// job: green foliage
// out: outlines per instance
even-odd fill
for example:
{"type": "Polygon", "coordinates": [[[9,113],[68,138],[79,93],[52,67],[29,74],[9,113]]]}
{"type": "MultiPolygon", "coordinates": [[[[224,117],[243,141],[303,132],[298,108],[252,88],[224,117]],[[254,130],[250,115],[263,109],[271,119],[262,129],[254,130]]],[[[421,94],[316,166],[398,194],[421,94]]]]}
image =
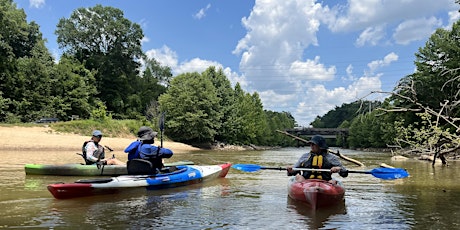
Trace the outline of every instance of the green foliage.
{"type": "Polygon", "coordinates": [[[111,114],[108,114],[107,111],[107,107],[102,102],[98,102],[97,105],[97,106],[91,113],[91,119],[100,122],[108,121],[112,120],[112,118],[111,114]]]}
{"type": "Polygon", "coordinates": [[[289,146],[295,146],[296,141],[290,137],[286,136],[287,135],[277,133],[276,130],[282,130],[295,128],[294,127],[296,123],[292,115],[288,112],[279,112],[269,111],[265,110],[269,131],[267,131],[265,135],[266,139],[265,145],[286,147],[289,146]]]}
{"type": "Polygon", "coordinates": [[[399,145],[405,147],[410,145],[411,149],[420,152],[427,152],[431,151],[434,152],[437,145],[444,139],[453,141],[449,145],[460,145],[460,139],[454,134],[450,132],[449,128],[443,128],[436,125],[433,121],[433,117],[429,114],[425,112],[426,113],[417,113],[416,115],[420,118],[421,122],[417,122],[413,124],[406,126],[397,126],[396,130],[397,136],[395,139],[399,145]]]}
{"type": "Polygon", "coordinates": [[[56,110],[61,111],[59,114],[61,118],[71,115],[77,115],[81,118],[89,118],[91,112],[98,101],[95,97],[97,90],[94,84],[94,72],[87,69],[77,60],[64,55],[55,67],[52,75],[54,86],[52,89],[53,93],[57,99],[57,103],[50,105],[56,110]]]}
{"type": "MultiPolygon", "coordinates": [[[[38,26],[34,23],[28,24],[26,20],[26,16],[23,10],[17,9],[16,4],[11,0],[0,0],[0,69],[4,75],[4,73],[10,73],[14,71],[15,63],[15,59],[30,56],[30,53],[36,41],[41,39],[41,35],[38,33],[38,26]]],[[[3,77],[0,80],[2,81],[0,85],[4,86],[3,77]]]]}
{"type": "Polygon", "coordinates": [[[383,139],[384,134],[384,130],[383,128],[387,125],[381,117],[376,116],[378,112],[374,111],[373,112],[359,115],[353,119],[350,125],[349,130],[348,145],[353,148],[367,148],[372,147],[381,148],[386,147],[387,142],[383,139]]]}
{"type": "Polygon", "coordinates": [[[166,128],[166,134],[180,141],[204,143],[214,141],[214,137],[221,125],[219,121],[222,115],[220,111],[216,110],[220,102],[215,88],[210,79],[201,74],[195,72],[183,74],[176,77],[172,80],[167,92],[159,97],[159,102],[161,106],[161,110],[167,113],[166,128]]]}

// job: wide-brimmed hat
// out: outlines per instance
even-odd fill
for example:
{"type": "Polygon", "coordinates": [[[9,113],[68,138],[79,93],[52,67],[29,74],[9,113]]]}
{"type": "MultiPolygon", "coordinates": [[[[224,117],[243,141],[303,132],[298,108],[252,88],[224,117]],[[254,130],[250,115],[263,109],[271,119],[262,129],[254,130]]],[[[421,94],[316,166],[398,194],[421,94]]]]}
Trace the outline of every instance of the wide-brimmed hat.
{"type": "Polygon", "coordinates": [[[139,128],[137,135],[139,140],[143,141],[144,140],[150,140],[154,139],[155,135],[156,137],[158,133],[153,131],[150,127],[144,126],[143,126],[139,128]]]}
{"type": "Polygon", "coordinates": [[[96,136],[102,136],[103,135],[101,131],[99,130],[94,130],[92,134],[92,136],[98,137],[96,136]]]}
{"type": "Polygon", "coordinates": [[[317,145],[321,148],[319,149],[328,149],[328,147],[326,143],[326,141],[323,137],[319,135],[316,135],[312,137],[310,141],[306,142],[308,143],[317,145]]]}

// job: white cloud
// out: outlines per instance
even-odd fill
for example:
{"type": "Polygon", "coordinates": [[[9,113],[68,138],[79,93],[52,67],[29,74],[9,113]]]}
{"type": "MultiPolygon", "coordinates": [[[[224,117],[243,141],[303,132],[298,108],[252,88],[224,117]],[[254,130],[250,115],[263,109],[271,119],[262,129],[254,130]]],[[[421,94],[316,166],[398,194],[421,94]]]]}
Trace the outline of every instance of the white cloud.
{"type": "Polygon", "coordinates": [[[144,36],[141,40],[141,44],[148,43],[150,40],[148,37],[144,36]]]}
{"type": "Polygon", "coordinates": [[[425,18],[409,20],[405,21],[398,25],[393,36],[397,44],[401,44],[406,45],[413,41],[422,40],[430,36],[434,31],[434,30],[442,25],[442,21],[433,17],[425,18]]]}
{"type": "Polygon", "coordinates": [[[374,91],[380,90],[381,86],[380,76],[374,76],[372,77],[362,77],[347,87],[339,87],[329,90],[322,85],[317,85],[308,88],[300,98],[304,99],[297,102],[297,106],[293,115],[300,126],[307,126],[318,116],[322,116],[332,109],[345,103],[350,103],[367,95],[371,91],[376,90],[374,91]]]}
{"type": "Polygon", "coordinates": [[[295,61],[290,65],[289,73],[290,77],[296,80],[311,80],[328,81],[333,80],[336,73],[336,69],[334,66],[327,68],[322,64],[318,62],[320,58],[318,56],[313,60],[308,60],[304,62],[299,61],[295,61]]]}
{"type": "Polygon", "coordinates": [[[206,70],[209,66],[214,66],[218,69],[223,67],[220,63],[214,61],[204,60],[203,60],[199,58],[193,58],[192,60],[186,61],[181,63],[175,71],[179,74],[181,73],[192,72],[196,72],[200,73],[206,70]]]}
{"type": "Polygon", "coordinates": [[[460,18],[460,12],[458,10],[452,11],[451,11],[448,13],[449,19],[448,25],[445,27],[450,30],[451,28],[452,30],[452,27],[453,23],[457,22],[460,18]]]}
{"type": "Polygon", "coordinates": [[[208,4],[205,8],[200,9],[195,15],[192,16],[197,19],[201,19],[206,16],[206,11],[210,9],[211,5],[212,4],[208,4]]]}
{"type": "Polygon", "coordinates": [[[192,72],[196,72],[201,73],[211,66],[215,66],[217,70],[218,69],[222,69],[225,74],[232,84],[234,86],[238,81],[242,87],[249,86],[244,76],[238,74],[233,71],[228,67],[224,67],[222,64],[215,61],[204,60],[199,58],[195,58],[191,60],[179,63],[177,54],[167,46],[163,46],[162,48],[158,49],[152,49],[146,52],[147,58],[153,58],[158,61],[161,65],[165,66],[169,66],[172,70],[173,76],[179,75],[183,73],[192,72]]]}
{"type": "Polygon", "coordinates": [[[359,36],[359,37],[356,42],[356,45],[359,47],[369,44],[373,46],[377,45],[385,36],[385,26],[381,25],[379,26],[366,28],[359,36]]]}
{"type": "Polygon", "coordinates": [[[317,45],[317,41],[316,34],[319,29],[320,22],[318,18],[322,11],[321,6],[313,0],[301,1],[274,1],[256,1],[254,8],[249,16],[242,19],[242,23],[248,32],[238,43],[233,52],[234,54],[241,55],[240,70],[246,77],[248,81],[254,89],[260,91],[273,90],[276,92],[292,85],[292,79],[290,79],[290,74],[301,75],[304,69],[295,67],[303,65],[311,65],[312,63],[308,61],[302,63],[301,59],[304,49],[311,45],[317,45]]]}
{"type": "Polygon", "coordinates": [[[327,22],[331,31],[359,31],[372,26],[381,25],[384,23],[399,23],[402,21],[413,18],[420,18],[429,15],[433,15],[442,11],[443,10],[454,10],[458,9],[458,5],[453,0],[402,0],[398,1],[376,0],[348,0],[347,5],[337,6],[332,9],[337,15],[335,19],[331,19],[327,22]]]}
{"type": "Polygon", "coordinates": [[[371,74],[373,74],[378,68],[390,65],[393,62],[398,60],[399,56],[393,52],[385,56],[383,60],[375,60],[368,64],[369,69],[371,74]]]}
{"type": "Polygon", "coordinates": [[[29,3],[30,7],[37,8],[42,8],[45,4],[45,0],[29,0],[29,3]]]}
{"type": "Polygon", "coordinates": [[[178,58],[176,52],[172,51],[169,47],[165,46],[161,47],[163,48],[157,49],[153,49],[146,52],[147,57],[152,58],[154,58],[162,65],[171,67],[172,71],[178,67],[178,58]]]}

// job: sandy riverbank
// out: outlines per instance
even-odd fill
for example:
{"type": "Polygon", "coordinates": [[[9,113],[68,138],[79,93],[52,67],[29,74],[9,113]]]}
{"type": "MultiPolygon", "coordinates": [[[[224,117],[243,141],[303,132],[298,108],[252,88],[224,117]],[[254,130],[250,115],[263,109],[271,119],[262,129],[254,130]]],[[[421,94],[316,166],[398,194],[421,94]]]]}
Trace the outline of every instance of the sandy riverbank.
{"type": "MultiPolygon", "coordinates": [[[[72,134],[58,133],[46,126],[32,127],[20,127],[16,126],[8,127],[4,127],[0,126],[0,150],[38,150],[42,151],[51,150],[58,150],[81,151],[81,146],[85,140],[89,140],[91,133],[87,136],[83,136],[72,134]]],[[[108,146],[117,151],[123,151],[130,143],[137,138],[133,135],[132,138],[117,138],[103,137],[101,144],[108,146]]],[[[162,145],[172,150],[176,153],[184,153],[197,150],[200,150],[192,146],[181,143],[168,141],[164,141],[162,145]]],[[[160,145],[160,141],[156,140],[156,145],[160,145]]]]}

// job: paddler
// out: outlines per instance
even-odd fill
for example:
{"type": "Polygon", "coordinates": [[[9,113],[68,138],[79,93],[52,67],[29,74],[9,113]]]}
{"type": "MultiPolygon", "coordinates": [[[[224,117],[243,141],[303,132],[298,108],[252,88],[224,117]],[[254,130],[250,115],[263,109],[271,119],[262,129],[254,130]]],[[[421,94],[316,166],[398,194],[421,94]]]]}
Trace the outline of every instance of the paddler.
{"type": "Polygon", "coordinates": [[[348,177],[348,172],[342,164],[338,156],[332,154],[328,152],[328,147],[326,141],[323,137],[319,135],[315,135],[306,143],[310,144],[311,151],[302,155],[297,162],[292,166],[287,166],[288,175],[291,176],[295,175],[298,182],[303,181],[307,179],[320,179],[328,181],[332,183],[338,183],[332,177],[332,173],[339,173],[340,176],[344,177],[348,177]],[[330,169],[330,172],[318,171],[297,171],[292,169],[295,168],[323,169],[330,169]]]}

